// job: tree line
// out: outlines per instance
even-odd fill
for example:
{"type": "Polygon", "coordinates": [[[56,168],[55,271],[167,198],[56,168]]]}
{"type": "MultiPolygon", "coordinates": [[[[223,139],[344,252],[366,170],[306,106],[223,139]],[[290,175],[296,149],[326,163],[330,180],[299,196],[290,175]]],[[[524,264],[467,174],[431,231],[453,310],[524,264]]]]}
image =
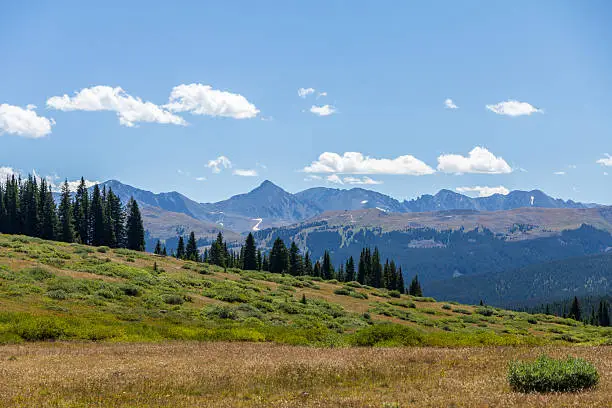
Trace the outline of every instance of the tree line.
{"type": "Polygon", "coordinates": [[[45,239],[99,246],[108,246],[112,248],[126,248],[139,251],[145,251],[145,234],[141,214],[137,203],[132,197],[125,208],[118,196],[113,193],[112,189],[95,185],[91,195],[82,177],[75,195],[71,194],[67,180],[62,184],[59,205],[55,202],[50,184],[44,179],[38,179],[30,174],[25,180],[13,176],[8,177],[3,185],[0,181],[0,233],[21,234],[45,239]]]}
{"type": "MultiPolygon", "coordinates": [[[[291,242],[289,248],[280,237],[275,240],[270,251],[266,253],[257,248],[253,234],[249,233],[243,246],[238,249],[228,247],[220,231],[210,246],[200,253],[198,249],[195,234],[191,231],[186,243],[183,237],[179,237],[176,251],[172,250],[170,255],[180,259],[202,262],[226,268],[234,268],[246,270],[257,270],[275,273],[285,273],[295,276],[309,275],[327,280],[335,279],[342,282],[356,281],[364,285],[406,293],[406,288],[401,267],[397,266],[393,260],[386,260],[383,265],[378,248],[363,248],[357,265],[352,256],[338,266],[334,267],[329,250],[325,251],[321,259],[312,259],[309,252],[302,253],[295,242],[291,242]]],[[[422,288],[416,275],[410,285],[408,291],[411,295],[422,296],[422,288]]],[[[164,256],[168,255],[166,247],[158,240],[153,253],[164,256]]]]}
{"type": "Polygon", "coordinates": [[[566,318],[570,318],[588,324],[605,327],[612,326],[612,322],[610,316],[610,307],[609,296],[600,298],[585,297],[581,299],[575,296],[573,299],[569,299],[552,303],[542,304],[536,307],[518,309],[534,314],[541,313],[566,318]]]}

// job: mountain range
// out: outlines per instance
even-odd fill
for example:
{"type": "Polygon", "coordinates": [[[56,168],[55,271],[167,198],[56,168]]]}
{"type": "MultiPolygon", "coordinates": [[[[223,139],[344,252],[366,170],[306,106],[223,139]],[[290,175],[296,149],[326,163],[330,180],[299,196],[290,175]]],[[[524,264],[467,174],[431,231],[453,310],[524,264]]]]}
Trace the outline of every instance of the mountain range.
{"type": "Polygon", "coordinates": [[[442,190],[434,195],[424,195],[416,199],[401,202],[389,196],[373,191],[360,188],[340,189],[320,187],[312,188],[293,194],[267,180],[250,192],[233,196],[228,199],[213,203],[199,203],[175,191],[157,194],[130,186],[114,180],[101,183],[111,189],[125,202],[132,196],[142,205],[156,208],[160,210],[183,214],[201,222],[213,224],[219,229],[241,233],[273,227],[285,226],[304,221],[329,211],[350,211],[368,209],[377,209],[381,211],[397,213],[428,212],[453,210],[498,211],[527,207],[540,208],[562,208],[583,209],[598,206],[553,198],[538,190],[526,191],[513,191],[506,195],[497,194],[487,197],[472,198],[449,190],[442,190]]]}

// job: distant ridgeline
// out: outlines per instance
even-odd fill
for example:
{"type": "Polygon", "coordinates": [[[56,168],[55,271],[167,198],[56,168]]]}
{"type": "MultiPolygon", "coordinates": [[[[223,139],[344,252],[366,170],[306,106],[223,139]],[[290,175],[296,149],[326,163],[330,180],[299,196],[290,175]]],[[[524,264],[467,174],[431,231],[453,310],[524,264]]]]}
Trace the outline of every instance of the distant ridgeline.
{"type": "MultiPolygon", "coordinates": [[[[479,228],[469,231],[462,229],[438,231],[430,228],[417,228],[400,231],[385,232],[380,228],[366,228],[352,229],[349,225],[338,228],[328,228],[323,221],[297,227],[285,227],[256,232],[255,237],[265,248],[278,237],[287,242],[296,241],[301,248],[308,248],[313,257],[320,257],[326,249],[337,259],[357,258],[364,247],[379,247],[383,256],[392,259],[409,275],[418,274],[423,283],[451,279],[466,275],[476,275],[502,272],[549,261],[605,252],[607,248],[612,247],[612,234],[586,225],[574,230],[567,230],[555,235],[526,240],[508,240],[503,236],[495,234],[486,228],[479,228]],[[310,227],[308,233],[303,232],[310,227]]],[[[429,295],[443,294],[446,299],[449,295],[448,291],[433,293],[428,292],[429,295]]],[[[478,301],[478,298],[455,300],[478,301]]],[[[448,283],[450,287],[455,285],[454,281],[448,283]]]]}
{"type": "Polygon", "coordinates": [[[0,233],[20,234],[52,240],[79,243],[98,246],[108,246],[112,248],[125,248],[141,251],[145,250],[145,235],[142,218],[136,200],[130,199],[126,208],[112,190],[102,189],[95,185],[90,195],[83,177],[75,195],[71,194],[67,181],[63,184],[59,204],[56,205],[50,185],[43,179],[39,179],[30,175],[24,180],[13,175],[4,182],[0,181],[0,233]]]}

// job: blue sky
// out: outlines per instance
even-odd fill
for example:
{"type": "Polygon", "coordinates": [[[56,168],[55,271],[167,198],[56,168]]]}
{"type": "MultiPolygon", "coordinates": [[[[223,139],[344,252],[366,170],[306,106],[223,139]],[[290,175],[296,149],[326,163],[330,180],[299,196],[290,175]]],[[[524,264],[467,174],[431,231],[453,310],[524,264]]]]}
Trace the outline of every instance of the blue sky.
{"type": "Polygon", "coordinates": [[[3,172],[35,170],[38,174],[73,179],[83,175],[90,180],[115,179],[156,192],[177,190],[199,201],[214,201],[249,190],[267,178],[292,192],[319,185],[348,188],[360,185],[403,199],[446,188],[478,195],[496,191],[538,188],[558,198],[612,204],[612,120],[612,6],[607,1],[425,2],[312,1],[308,2],[181,2],[180,8],[167,2],[104,1],[104,7],[50,0],[27,7],[17,1],[3,5],[0,20],[0,162],[3,172]],[[300,98],[300,88],[316,90],[300,98]],[[223,155],[229,161],[217,160],[218,173],[212,161],[223,155]]]}

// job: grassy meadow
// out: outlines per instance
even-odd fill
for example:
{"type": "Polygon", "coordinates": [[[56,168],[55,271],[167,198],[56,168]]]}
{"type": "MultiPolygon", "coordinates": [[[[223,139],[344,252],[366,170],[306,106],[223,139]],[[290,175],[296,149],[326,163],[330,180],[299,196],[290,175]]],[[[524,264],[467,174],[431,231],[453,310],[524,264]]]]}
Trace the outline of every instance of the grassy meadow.
{"type": "Polygon", "coordinates": [[[403,407],[414,406],[611,406],[612,329],[584,325],[573,320],[408,296],[360,285],[254,271],[226,270],[212,266],[119,249],[99,248],[0,234],[0,382],[0,406],[47,406],[70,407],[109,406],[289,406],[403,407]],[[543,352],[559,357],[574,355],[592,361],[601,373],[601,383],[592,391],[569,394],[524,394],[511,392],[506,380],[507,365],[515,358],[534,358],[543,352]]]}

